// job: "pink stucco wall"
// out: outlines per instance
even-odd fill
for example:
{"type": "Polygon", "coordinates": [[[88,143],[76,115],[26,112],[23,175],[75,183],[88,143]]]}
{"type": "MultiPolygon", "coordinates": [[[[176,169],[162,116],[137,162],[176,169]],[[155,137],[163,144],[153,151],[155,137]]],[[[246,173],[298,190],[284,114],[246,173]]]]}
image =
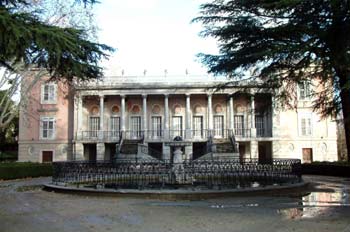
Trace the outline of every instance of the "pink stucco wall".
{"type": "Polygon", "coordinates": [[[52,116],[56,117],[56,136],[54,140],[65,141],[69,140],[73,138],[73,113],[74,109],[73,104],[73,93],[68,86],[69,85],[59,82],[57,84],[57,93],[56,104],[41,104],[41,85],[46,82],[43,80],[35,84],[32,89],[28,95],[28,101],[25,107],[21,111],[19,142],[40,140],[40,116],[52,116]]]}

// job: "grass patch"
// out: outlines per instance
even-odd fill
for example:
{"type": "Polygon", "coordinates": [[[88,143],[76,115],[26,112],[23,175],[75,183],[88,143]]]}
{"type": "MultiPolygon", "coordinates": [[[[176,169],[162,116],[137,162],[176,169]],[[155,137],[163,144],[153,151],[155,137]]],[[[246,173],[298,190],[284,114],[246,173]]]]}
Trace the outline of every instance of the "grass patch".
{"type": "Polygon", "coordinates": [[[12,163],[0,163],[0,180],[18,179],[23,178],[31,177],[50,176],[52,175],[52,164],[30,163],[32,162],[14,162],[12,163]]]}

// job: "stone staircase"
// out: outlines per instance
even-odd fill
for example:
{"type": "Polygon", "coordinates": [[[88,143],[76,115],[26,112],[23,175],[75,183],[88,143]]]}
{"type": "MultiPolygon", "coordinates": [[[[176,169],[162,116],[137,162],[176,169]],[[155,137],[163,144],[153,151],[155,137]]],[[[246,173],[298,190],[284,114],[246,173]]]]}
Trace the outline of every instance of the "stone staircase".
{"type": "Polygon", "coordinates": [[[230,141],[224,140],[213,140],[213,143],[216,148],[216,150],[212,152],[219,153],[233,153],[234,151],[233,145],[232,145],[230,141]]]}
{"type": "Polygon", "coordinates": [[[124,140],[122,144],[122,146],[120,152],[122,154],[129,155],[127,154],[132,154],[136,155],[138,152],[138,143],[141,141],[137,140],[124,140]]]}

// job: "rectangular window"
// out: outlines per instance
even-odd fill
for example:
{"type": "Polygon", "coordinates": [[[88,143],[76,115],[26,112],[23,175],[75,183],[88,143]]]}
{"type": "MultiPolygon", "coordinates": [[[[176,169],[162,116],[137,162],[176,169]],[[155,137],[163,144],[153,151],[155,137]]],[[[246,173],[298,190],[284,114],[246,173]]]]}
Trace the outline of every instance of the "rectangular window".
{"type": "Polygon", "coordinates": [[[193,134],[195,138],[202,138],[203,136],[203,116],[193,116],[193,134]]]}
{"type": "Polygon", "coordinates": [[[131,134],[131,138],[133,139],[137,139],[141,137],[141,117],[139,116],[131,116],[130,124],[131,134]]]}
{"type": "Polygon", "coordinates": [[[41,129],[41,139],[54,139],[55,137],[55,118],[53,117],[43,117],[42,116],[40,125],[41,129]]]}
{"type": "Polygon", "coordinates": [[[224,117],[222,116],[216,116],[218,115],[214,116],[214,137],[218,138],[222,138],[224,134],[224,117]]]}
{"type": "Polygon", "coordinates": [[[299,94],[299,100],[309,100],[311,96],[311,91],[310,86],[311,88],[310,82],[306,81],[304,81],[298,84],[299,94]]]}
{"type": "Polygon", "coordinates": [[[42,85],[41,98],[41,103],[44,104],[55,104],[56,102],[56,84],[54,83],[47,83],[42,85]]]}
{"type": "Polygon", "coordinates": [[[260,115],[255,115],[255,124],[258,138],[259,137],[263,137],[265,133],[264,128],[264,117],[260,115]]]}
{"type": "Polygon", "coordinates": [[[173,137],[180,136],[182,137],[183,136],[182,131],[182,116],[173,116],[172,119],[172,127],[173,137]]]}
{"type": "Polygon", "coordinates": [[[244,137],[244,116],[242,115],[235,115],[234,118],[234,131],[236,132],[234,132],[236,136],[240,136],[244,137]]]}
{"type": "Polygon", "coordinates": [[[120,117],[111,117],[111,136],[114,137],[119,137],[120,127],[120,117]]]}
{"type": "Polygon", "coordinates": [[[89,137],[96,137],[98,136],[98,132],[100,128],[100,117],[90,117],[89,130],[89,137]]]}
{"type": "Polygon", "coordinates": [[[308,136],[312,135],[312,115],[310,114],[306,114],[304,115],[300,115],[299,122],[300,135],[303,136],[308,136]]]}
{"type": "Polygon", "coordinates": [[[152,116],[151,120],[152,126],[152,137],[155,138],[160,138],[162,135],[162,120],[160,116],[152,116]]]}

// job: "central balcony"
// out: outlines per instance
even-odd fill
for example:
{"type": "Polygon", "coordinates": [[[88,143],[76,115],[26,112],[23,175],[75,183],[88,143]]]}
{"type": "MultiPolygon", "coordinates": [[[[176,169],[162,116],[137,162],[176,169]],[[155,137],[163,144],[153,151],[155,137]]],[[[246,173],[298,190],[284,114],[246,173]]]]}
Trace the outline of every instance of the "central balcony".
{"type": "MultiPolygon", "coordinates": [[[[172,140],[176,137],[179,136],[186,140],[197,141],[206,141],[210,138],[217,139],[228,139],[233,136],[237,139],[247,139],[251,138],[251,129],[237,129],[237,128],[233,130],[231,129],[217,129],[211,130],[207,129],[197,130],[190,130],[190,133],[186,134],[186,130],[141,130],[135,131],[131,130],[121,131],[82,131],[76,135],[76,141],[98,142],[117,143],[122,139],[133,140],[158,141],[167,141],[172,140]]],[[[256,129],[256,137],[264,137],[262,138],[273,137],[269,131],[262,129],[256,129]]]]}

